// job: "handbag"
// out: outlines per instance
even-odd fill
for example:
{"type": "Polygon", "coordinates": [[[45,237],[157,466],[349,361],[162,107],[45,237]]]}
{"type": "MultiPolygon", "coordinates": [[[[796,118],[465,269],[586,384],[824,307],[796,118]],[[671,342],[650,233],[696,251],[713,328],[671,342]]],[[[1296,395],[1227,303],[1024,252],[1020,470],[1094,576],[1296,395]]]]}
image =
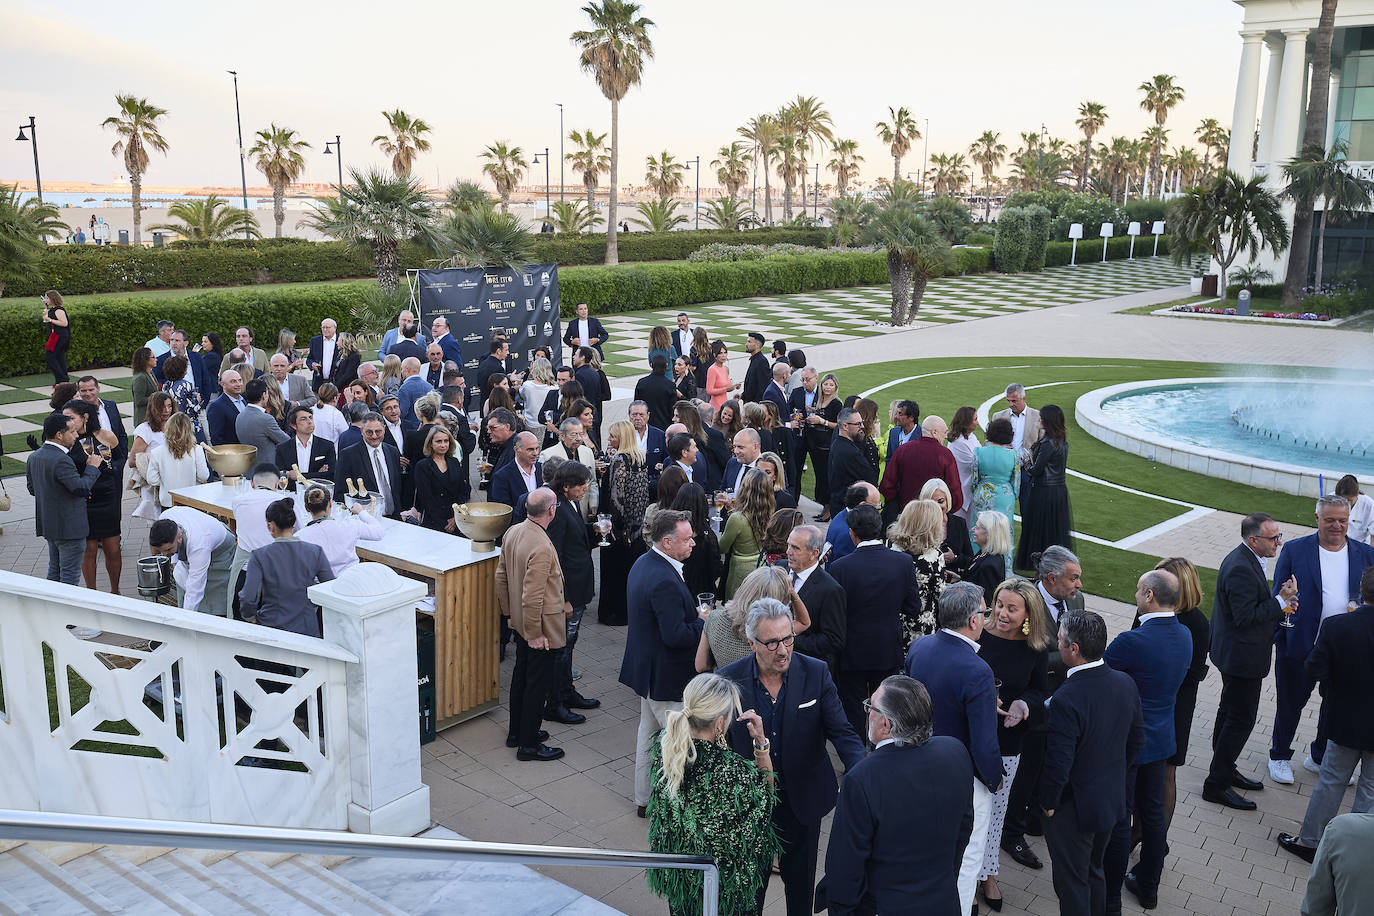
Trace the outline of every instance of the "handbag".
{"type": "Polygon", "coordinates": [[[50,352],[54,352],[56,349],[61,336],[54,330],[50,332],[44,347],[45,351],[50,352]]]}
{"type": "Polygon", "coordinates": [[[0,479],[0,511],[8,511],[11,509],[12,501],[3,483],[3,479],[0,479]]]}

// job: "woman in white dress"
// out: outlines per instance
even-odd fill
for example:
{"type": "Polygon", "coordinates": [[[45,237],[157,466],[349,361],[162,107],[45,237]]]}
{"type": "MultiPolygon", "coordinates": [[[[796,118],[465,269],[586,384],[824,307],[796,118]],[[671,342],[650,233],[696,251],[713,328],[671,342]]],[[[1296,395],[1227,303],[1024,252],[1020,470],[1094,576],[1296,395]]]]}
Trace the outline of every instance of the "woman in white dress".
{"type": "Polygon", "coordinates": [[[183,413],[174,413],[167,421],[163,431],[164,445],[147,452],[144,473],[148,486],[154,488],[158,505],[169,509],[173,504],[172,491],[206,482],[209,478],[209,470],[202,446],[195,441],[195,431],[189,417],[183,413]]]}
{"type": "Polygon", "coordinates": [[[338,390],[332,383],[326,382],[319,387],[317,394],[317,403],[312,410],[315,423],[315,435],[334,443],[337,439],[348,427],[349,423],[335,405],[339,394],[338,390]]]}
{"type": "Polygon", "coordinates": [[[963,499],[961,506],[952,508],[951,513],[957,515],[968,523],[972,497],[972,476],[975,459],[975,451],[981,444],[974,433],[978,426],[976,409],[967,405],[957,410],[949,426],[947,437],[948,446],[955,460],[959,475],[963,499]]]}
{"type": "Polygon", "coordinates": [[[134,429],[134,442],[130,450],[128,461],[130,472],[128,488],[140,493],[140,502],[131,515],[138,518],[157,519],[161,507],[154,498],[154,490],[147,485],[145,472],[149,459],[149,453],[162,448],[165,442],[165,424],[176,411],[176,402],[172,396],[162,390],[149,395],[145,420],[134,429]]]}

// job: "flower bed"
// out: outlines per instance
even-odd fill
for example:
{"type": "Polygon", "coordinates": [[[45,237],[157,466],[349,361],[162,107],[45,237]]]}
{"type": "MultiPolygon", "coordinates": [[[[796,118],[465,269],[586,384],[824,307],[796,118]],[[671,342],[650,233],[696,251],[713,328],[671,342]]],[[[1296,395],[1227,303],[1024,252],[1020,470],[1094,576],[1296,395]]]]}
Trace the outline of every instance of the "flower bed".
{"type": "MultiPolygon", "coordinates": [[[[1303,321],[1328,321],[1332,318],[1327,314],[1311,312],[1250,312],[1249,317],[1303,321]]],[[[1237,310],[1232,307],[1220,308],[1202,305],[1194,305],[1184,304],[1175,306],[1170,311],[1223,316],[1237,316],[1237,310]]]]}

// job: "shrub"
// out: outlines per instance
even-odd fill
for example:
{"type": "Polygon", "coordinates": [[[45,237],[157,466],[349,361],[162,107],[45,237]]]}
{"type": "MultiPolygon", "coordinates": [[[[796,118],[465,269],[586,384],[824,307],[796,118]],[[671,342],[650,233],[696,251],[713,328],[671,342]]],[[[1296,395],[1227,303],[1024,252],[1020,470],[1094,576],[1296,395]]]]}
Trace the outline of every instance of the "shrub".
{"type": "Polygon", "coordinates": [[[1148,235],[1151,224],[1155,221],[1165,219],[1167,206],[1165,201],[1154,199],[1142,199],[1128,202],[1124,207],[1123,222],[1138,221],[1142,223],[1142,232],[1148,235]]]}
{"type": "MultiPolygon", "coordinates": [[[[747,260],[759,260],[777,254],[791,254],[795,255],[814,254],[819,250],[813,247],[788,243],[764,245],[736,245],[714,242],[703,246],[687,256],[686,260],[690,262],[725,262],[747,260]]],[[[833,251],[839,249],[819,249],[833,251]]]]}
{"type": "MultiPolygon", "coordinates": [[[[1071,242],[1050,242],[1046,249],[1045,266],[1061,266],[1069,264],[1073,246],[1071,242]]],[[[1077,264],[1100,262],[1102,258],[1102,238],[1081,240],[1077,247],[1077,264]]],[[[1126,259],[1130,251],[1130,237],[1117,237],[1108,240],[1107,255],[1108,260],[1126,259]]],[[[1136,255],[1138,259],[1151,256],[1154,248],[1154,241],[1152,237],[1138,239],[1136,245],[1136,255]]],[[[1166,256],[1169,250],[1169,236],[1161,236],[1159,243],[1159,256],[1166,256]]]]}
{"type": "Polygon", "coordinates": [[[1009,207],[1002,210],[997,226],[995,241],[995,249],[997,268],[1001,273],[1016,273],[1023,270],[1026,262],[1029,244],[1029,215],[1024,207],[1009,207]]]}
{"type": "Polygon", "coordinates": [[[962,247],[952,249],[959,274],[982,273],[989,270],[992,253],[989,248],[977,247],[962,247]]]}
{"type": "Polygon", "coordinates": [[[1102,223],[1109,222],[1113,223],[1118,234],[1124,234],[1123,211],[1103,195],[1074,195],[1072,199],[1063,201],[1058,212],[1052,222],[1050,238],[1055,241],[1067,240],[1070,224],[1079,223],[1083,225],[1085,239],[1097,238],[1102,223]]]}
{"type": "Polygon", "coordinates": [[[990,247],[994,244],[995,238],[993,234],[989,232],[978,230],[969,232],[963,243],[972,246],[990,247]]]}
{"type": "Polygon", "coordinates": [[[1042,205],[1032,205],[1025,208],[1027,224],[1026,229],[1026,253],[1024,270],[1034,272],[1044,269],[1046,248],[1049,240],[1051,217],[1049,210],[1042,205]]]}

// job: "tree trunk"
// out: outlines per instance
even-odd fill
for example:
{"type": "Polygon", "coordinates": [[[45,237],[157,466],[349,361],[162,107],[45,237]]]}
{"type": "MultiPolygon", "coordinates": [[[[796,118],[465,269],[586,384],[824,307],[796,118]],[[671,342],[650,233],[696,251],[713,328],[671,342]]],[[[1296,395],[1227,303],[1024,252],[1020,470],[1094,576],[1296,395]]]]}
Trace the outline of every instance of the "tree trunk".
{"type": "Polygon", "coordinates": [[[275,238],[281,238],[285,216],[284,207],[284,185],[280,184],[273,184],[273,210],[275,226],[275,238]]]}
{"type": "Polygon", "coordinates": [[[395,292],[399,287],[398,244],[395,240],[379,240],[373,240],[374,261],[379,287],[386,292],[395,292]]]}
{"type": "Polygon", "coordinates": [[[991,172],[985,173],[986,182],[985,193],[985,215],[984,224],[990,222],[990,184],[991,172]]]}
{"type": "Polygon", "coordinates": [[[892,326],[899,327],[905,325],[910,302],[913,268],[900,254],[888,251],[887,259],[891,289],[891,301],[890,318],[892,326]]]}
{"type": "Polygon", "coordinates": [[[1317,226],[1318,238],[1315,267],[1314,290],[1320,290],[1322,283],[1325,231],[1328,220],[1325,211],[1320,211],[1317,216],[1317,226]]]}
{"type": "Polygon", "coordinates": [[[584,184],[587,194],[587,200],[589,219],[590,221],[588,231],[594,231],[595,225],[594,195],[595,187],[593,183],[584,180],[584,184]]]}
{"type": "Polygon", "coordinates": [[[792,190],[792,184],[790,176],[784,174],[784,220],[791,221],[793,217],[792,190]]]}
{"type": "Polygon", "coordinates": [[[910,308],[907,317],[907,323],[913,322],[916,318],[930,277],[916,274],[913,278],[910,308]]]}
{"type": "Polygon", "coordinates": [[[764,189],[765,193],[764,212],[765,224],[771,226],[773,222],[772,212],[771,189],[769,176],[766,161],[765,163],[765,180],[764,189]]]}
{"type": "Polygon", "coordinates": [[[501,208],[503,213],[508,213],[508,208],[510,197],[510,189],[504,186],[499,189],[501,201],[501,208]]]}
{"type": "Polygon", "coordinates": [[[607,241],[605,265],[618,265],[617,217],[618,191],[618,100],[611,99],[611,135],[610,182],[607,227],[607,241]]]}
{"type": "MultiPolygon", "coordinates": [[[[1311,67],[1311,80],[1305,125],[1301,147],[1318,146],[1325,148],[1325,133],[1328,107],[1332,41],[1337,0],[1322,0],[1320,15],[1311,67]]],[[[1295,310],[1300,292],[1306,281],[1314,213],[1312,203],[1298,200],[1295,204],[1290,247],[1281,305],[1283,310],[1295,310]]]]}
{"type": "Polygon", "coordinates": [[[1087,136],[1084,142],[1084,153],[1083,166],[1077,191],[1081,192],[1086,188],[1091,159],[1091,137],[1087,136]]]}
{"type": "Polygon", "coordinates": [[[141,173],[131,172],[130,176],[131,182],[131,204],[133,209],[132,220],[132,245],[141,246],[141,173]]]}
{"type": "Polygon", "coordinates": [[[901,157],[894,154],[893,159],[894,166],[893,177],[893,183],[895,188],[896,183],[901,180],[900,169],[901,171],[901,157]]]}
{"type": "Polygon", "coordinates": [[[801,197],[803,214],[805,209],[807,197],[807,171],[804,157],[801,162],[802,193],[801,197]]]}

